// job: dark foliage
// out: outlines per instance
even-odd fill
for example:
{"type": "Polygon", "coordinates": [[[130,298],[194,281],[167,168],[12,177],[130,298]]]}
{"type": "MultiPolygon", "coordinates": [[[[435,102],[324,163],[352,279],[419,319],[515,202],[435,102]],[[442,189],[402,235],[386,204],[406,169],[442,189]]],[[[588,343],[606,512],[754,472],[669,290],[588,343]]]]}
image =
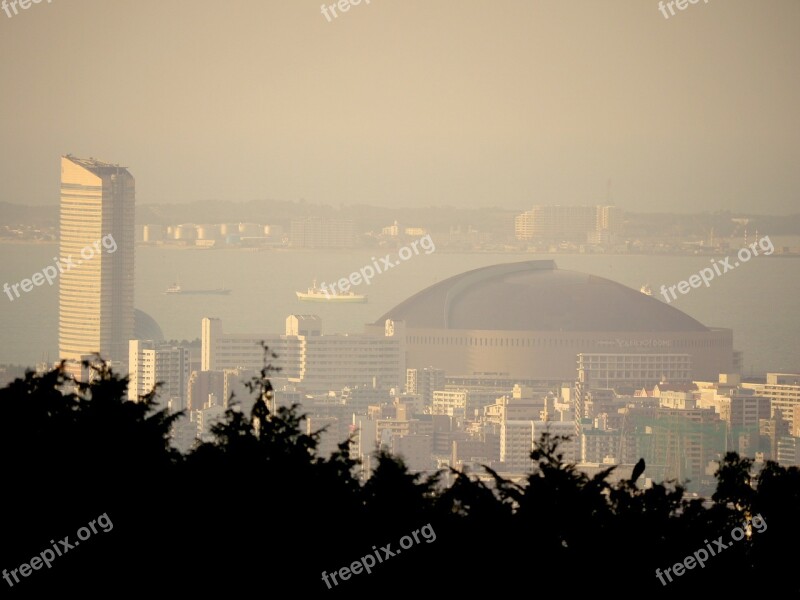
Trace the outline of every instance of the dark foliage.
{"type": "Polygon", "coordinates": [[[270,365],[249,386],[257,401],[249,415],[233,407],[213,430],[213,438],[183,456],[169,446],[169,430],[177,416],[158,408],[155,392],[138,402],[125,401],[127,381],[104,368],[96,369],[94,381],[64,393],[70,382],[61,367],[39,376],[29,372],[0,391],[0,458],[2,465],[1,569],[10,572],[67,536],[74,544],[77,530],[105,513],[114,528],[96,532],[68,552],[11,586],[0,580],[7,597],[40,597],[42,593],[119,594],[174,592],[187,595],[308,593],[314,596],[375,597],[389,592],[462,595],[611,590],[622,597],[762,591],[798,593],[800,587],[789,568],[800,527],[800,471],[769,462],[753,482],[751,461],[729,453],[717,470],[718,490],[708,502],[687,499],[679,482],[666,482],[641,490],[636,483],[647,467],[640,461],[629,478],[611,484],[614,466],[590,477],[564,461],[558,450],[562,438],[543,435],[532,452],[535,468],[523,482],[511,482],[487,468],[484,476],[452,471],[453,484],[445,488],[440,475],[425,477],[410,473],[401,460],[379,451],[375,470],[366,482],[359,481],[346,439],[331,457],[317,456],[318,434],[303,434],[299,406],[268,410],[270,365]],[[657,575],[721,537],[727,548],[664,586],[657,575]],[[750,516],[759,514],[767,529],[731,543],[731,532],[750,516]],[[333,586],[329,575],[363,558],[375,566],[333,586]],[[322,572],[328,573],[331,589],[323,582],[322,572]]]}

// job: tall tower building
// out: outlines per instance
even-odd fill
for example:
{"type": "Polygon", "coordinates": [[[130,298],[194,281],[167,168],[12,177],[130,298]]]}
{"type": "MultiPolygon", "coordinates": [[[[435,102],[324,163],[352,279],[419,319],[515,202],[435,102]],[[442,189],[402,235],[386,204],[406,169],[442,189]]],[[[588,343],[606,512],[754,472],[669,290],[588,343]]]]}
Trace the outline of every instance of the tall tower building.
{"type": "Polygon", "coordinates": [[[128,341],[134,337],[134,251],[135,181],[126,168],[91,158],[83,159],[67,154],[61,158],[60,243],[59,257],[62,268],[59,278],[59,356],[68,361],[67,370],[76,377],[81,377],[80,360],[97,353],[123,373],[128,369],[128,341]]]}

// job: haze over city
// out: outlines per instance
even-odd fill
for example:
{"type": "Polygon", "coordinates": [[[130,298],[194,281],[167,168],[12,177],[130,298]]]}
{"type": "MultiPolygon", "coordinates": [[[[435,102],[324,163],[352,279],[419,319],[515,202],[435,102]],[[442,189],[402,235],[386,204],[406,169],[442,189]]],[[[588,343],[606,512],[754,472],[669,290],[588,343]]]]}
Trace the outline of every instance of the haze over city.
{"type": "Polygon", "coordinates": [[[796,1],[692,0],[439,0],[141,1],[0,0],[0,254],[0,469],[5,493],[0,514],[0,588],[19,593],[238,595],[295,592],[308,596],[497,597],[499,587],[525,593],[612,593],[622,598],[800,593],[790,546],[800,537],[800,170],[800,5],[796,1]]]}
{"type": "Polygon", "coordinates": [[[794,211],[800,174],[794,167],[800,136],[797,26],[800,8],[796,2],[703,1],[665,20],[654,2],[463,1],[379,0],[353,7],[329,23],[314,0],[221,3],[214,1],[56,2],[37,4],[9,19],[0,12],[0,76],[6,87],[0,103],[0,134],[4,141],[0,169],[5,201],[54,205],[58,195],[57,156],[69,152],[136,166],[138,203],[271,199],[333,204],[500,206],[526,210],[532,202],[571,204],[606,200],[609,179],[615,201],[626,210],[687,212],[724,209],[784,214],[794,211]]]}

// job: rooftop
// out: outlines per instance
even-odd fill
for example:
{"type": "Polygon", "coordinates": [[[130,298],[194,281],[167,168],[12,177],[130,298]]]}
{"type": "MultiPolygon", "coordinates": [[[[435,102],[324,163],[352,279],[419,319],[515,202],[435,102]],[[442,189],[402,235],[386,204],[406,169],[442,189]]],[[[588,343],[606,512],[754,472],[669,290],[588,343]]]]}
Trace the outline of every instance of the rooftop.
{"type": "Polygon", "coordinates": [[[558,269],[553,260],[538,260],[499,264],[468,271],[432,285],[397,305],[378,319],[375,324],[382,324],[386,319],[403,320],[409,328],[528,331],[592,332],[708,332],[708,328],[690,316],[658,299],[608,279],[578,272],[558,269]]]}

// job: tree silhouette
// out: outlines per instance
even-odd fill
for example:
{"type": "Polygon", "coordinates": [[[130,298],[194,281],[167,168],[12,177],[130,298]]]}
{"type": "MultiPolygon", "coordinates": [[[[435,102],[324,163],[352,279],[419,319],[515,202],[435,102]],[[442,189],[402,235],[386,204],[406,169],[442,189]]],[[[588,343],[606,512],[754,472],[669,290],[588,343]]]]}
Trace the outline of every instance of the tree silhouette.
{"type": "Polygon", "coordinates": [[[453,483],[445,487],[439,474],[425,476],[409,472],[402,460],[378,448],[374,471],[362,482],[347,439],[328,458],[317,455],[319,432],[303,433],[301,406],[271,408],[270,359],[274,357],[265,346],[265,366],[248,388],[256,400],[248,414],[235,403],[211,429],[211,437],[183,455],[170,446],[169,431],[182,414],[170,414],[157,402],[157,388],[137,402],[126,401],[127,381],[96,360],[83,365],[94,373],[90,384],[71,381],[62,365],[44,374],[27,373],[0,390],[0,459],[3,491],[0,568],[12,571],[67,535],[75,542],[77,530],[104,513],[114,524],[109,533],[97,532],[51,564],[20,579],[8,592],[25,595],[70,591],[97,593],[172,591],[193,595],[291,592],[363,597],[392,592],[440,593],[451,595],[508,594],[510,586],[539,590],[551,580],[576,592],[612,589],[622,597],[708,591],[750,593],[768,586],[771,592],[800,592],[789,568],[795,559],[788,549],[800,533],[800,471],[769,461],[755,474],[753,461],[730,452],[718,466],[716,492],[709,500],[687,498],[680,482],[670,481],[639,488],[636,482],[648,467],[641,461],[630,476],[616,479],[613,465],[591,476],[565,460],[558,448],[565,438],[543,434],[530,453],[535,467],[523,480],[513,481],[486,467],[482,473],[451,471],[453,483]],[[665,584],[656,575],[720,538],[729,543],[732,529],[741,526],[749,535],[665,584]],[[322,578],[369,556],[375,568],[328,584],[322,578]],[[763,532],[743,524],[757,515],[764,523],[763,532]]]}

